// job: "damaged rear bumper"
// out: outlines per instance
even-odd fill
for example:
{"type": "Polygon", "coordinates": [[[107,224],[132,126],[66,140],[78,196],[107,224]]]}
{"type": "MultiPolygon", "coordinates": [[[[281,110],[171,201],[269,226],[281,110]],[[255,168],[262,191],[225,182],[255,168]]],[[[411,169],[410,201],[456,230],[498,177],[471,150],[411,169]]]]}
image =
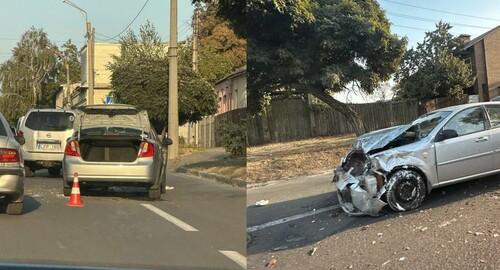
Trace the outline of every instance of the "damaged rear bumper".
{"type": "Polygon", "coordinates": [[[381,196],[385,193],[385,188],[377,179],[374,175],[366,174],[356,177],[351,175],[350,171],[346,172],[342,167],[338,167],[334,172],[334,181],[337,188],[337,191],[339,203],[344,212],[353,216],[368,215],[373,216],[377,216],[383,207],[388,204],[381,200],[381,196]]]}

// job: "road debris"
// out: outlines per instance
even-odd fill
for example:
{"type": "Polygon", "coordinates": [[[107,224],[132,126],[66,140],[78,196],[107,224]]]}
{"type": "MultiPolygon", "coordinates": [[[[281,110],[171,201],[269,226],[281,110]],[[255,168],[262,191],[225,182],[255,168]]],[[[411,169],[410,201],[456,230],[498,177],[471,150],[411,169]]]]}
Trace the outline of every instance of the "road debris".
{"type": "Polygon", "coordinates": [[[167,190],[172,190],[175,188],[172,186],[165,186],[165,190],[169,191],[167,190]]]}
{"type": "Polygon", "coordinates": [[[470,234],[474,234],[472,235],[479,236],[484,235],[484,233],[482,232],[475,232],[469,231],[466,233],[470,234]]]}
{"type": "Polygon", "coordinates": [[[278,261],[277,260],[274,256],[271,256],[271,258],[265,265],[266,268],[274,268],[276,265],[278,261]]]}
{"type": "Polygon", "coordinates": [[[456,220],[458,219],[454,218],[450,220],[444,222],[437,226],[440,228],[446,227],[447,226],[454,222],[458,221],[456,220]]]}
{"type": "Polygon", "coordinates": [[[406,257],[401,257],[400,256],[399,261],[403,261],[406,260],[406,257]]]}
{"type": "Polygon", "coordinates": [[[386,265],[390,262],[392,261],[390,260],[385,261],[384,264],[383,262],[381,266],[385,266],[386,265]]]}
{"type": "Polygon", "coordinates": [[[317,247],[315,247],[309,251],[309,256],[313,256],[316,252],[317,251],[317,247]]]}
{"type": "Polygon", "coordinates": [[[258,206],[264,206],[269,204],[269,200],[260,200],[256,202],[255,205],[258,206]]]}
{"type": "Polygon", "coordinates": [[[379,232],[381,233],[377,233],[377,237],[379,237],[379,238],[383,236],[383,233],[379,232]]]}

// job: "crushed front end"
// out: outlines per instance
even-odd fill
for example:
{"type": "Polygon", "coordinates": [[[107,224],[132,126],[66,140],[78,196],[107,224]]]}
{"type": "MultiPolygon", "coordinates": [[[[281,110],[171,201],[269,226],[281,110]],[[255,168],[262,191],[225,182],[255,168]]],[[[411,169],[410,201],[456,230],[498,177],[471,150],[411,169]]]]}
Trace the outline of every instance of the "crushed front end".
{"type": "Polygon", "coordinates": [[[339,202],[343,210],[350,215],[366,215],[377,216],[386,203],[380,199],[385,192],[385,176],[372,170],[372,163],[369,156],[365,154],[363,150],[359,149],[355,149],[344,158],[340,166],[335,169],[334,174],[334,181],[336,185],[339,202]]]}

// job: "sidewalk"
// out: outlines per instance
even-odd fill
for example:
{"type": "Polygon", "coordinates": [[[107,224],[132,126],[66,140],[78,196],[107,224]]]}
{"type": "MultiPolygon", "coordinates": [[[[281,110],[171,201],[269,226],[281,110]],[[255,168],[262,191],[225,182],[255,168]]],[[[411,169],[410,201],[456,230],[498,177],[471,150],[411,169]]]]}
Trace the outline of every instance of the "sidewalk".
{"type": "Polygon", "coordinates": [[[182,156],[177,160],[173,161],[169,166],[170,171],[190,174],[205,178],[214,180],[235,186],[244,187],[246,186],[245,180],[246,170],[246,162],[245,158],[234,158],[229,154],[225,152],[224,148],[211,148],[203,151],[190,153],[182,156]]]}

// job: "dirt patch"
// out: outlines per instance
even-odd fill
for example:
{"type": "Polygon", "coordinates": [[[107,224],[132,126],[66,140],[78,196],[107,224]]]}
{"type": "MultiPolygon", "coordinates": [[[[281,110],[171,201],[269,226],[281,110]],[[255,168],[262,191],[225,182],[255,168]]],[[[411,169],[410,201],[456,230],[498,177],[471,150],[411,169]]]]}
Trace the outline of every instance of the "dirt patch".
{"type": "Polygon", "coordinates": [[[305,175],[311,175],[321,173],[327,170],[331,170],[340,163],[341,158],[346,155],[351,148],[352,141],[356,137],[353,135],[328,137],[310,139],[291,142],[278,143],[255,147],[248,148],[247,155],[247,182],[252,183],[267,182],[267,181],[283,179],[305,175]]]}

